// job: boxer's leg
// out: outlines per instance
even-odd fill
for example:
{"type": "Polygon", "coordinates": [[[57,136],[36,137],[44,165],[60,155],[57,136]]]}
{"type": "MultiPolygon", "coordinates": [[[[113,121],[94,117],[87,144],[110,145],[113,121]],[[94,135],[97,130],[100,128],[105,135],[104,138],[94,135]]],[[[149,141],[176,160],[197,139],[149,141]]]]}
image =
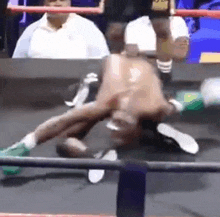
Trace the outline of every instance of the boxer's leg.
{"type": "Polygon", "coordinates": [[[170,26],[170,19],[168,18],[159,18],[153,17],[155,18],[151,18],[152,24],[154,28],[156,34],[157,40],[156,39],[157,55],[157,65],[159,70],[161,74],[161,79],[164,81],[168,81],[171,79],[172,61],[173,43],[171,35],[170,26]]]}
{"type": "Polygon", "coordinates": [[[157,45],[156,43],[157,49],[157,54],[158,60],[165,62],[170,61],[172,57],[172,43],[173,45],[172,39],[170,27],[170,21],[169,17],[151,17],[151,21],[157,38],[157,45]]]}
{"type": "MultiPolygon", "coordinates": [[[[26,135],[21,141],[6,149],[0,152],[0,157],[9,156],[29,156],[30,150],[34,148],[37,144],[41,144],[46,141],[59,135],[66,130],[72,126],[75,125],[76,132],[80,132],[80,130],[83,130],[82,126],[84,127],[87,125],[78,126],[83,122],[97,120],[99,120],[109,115],[109,109],[97,107],[96,103],[91,103],[84,105],[78,109],[74,109],[70,110],[62,115],[52,118],[37,127],[35,131],[26,135]]],[[[3,167],[5,174],[14,174],[20,171],[20,167],[3,167]]]]}
{"type": "Polygon", "coordinates": [[[58,145],[57,146],[57,152],[60,156],[65,157],[76,157],[78,158],[93,157],[93,154],[89,147],[83,142],[81,140],[88,134],[90,130],[99,120],[98,119],[93,121],[87,122],[89,121],[84,121],[74,125],[63,132],[57,137],[61,138],[58,145]]]}
{"type": "Polygon", "coordinates": [[[174,9],[170,7],[175,7],[170,3],[174,1],[172,0],[164,1],[160,0],[156,1],[151,0],[152,4],[150,9],[149,16],[151,20],[154,30],[156,34],[157,42],[156,44],[157,48],[157,61],[158,69],[160,70],[161,74],[161,78],[165,81],[169,81],[171,78],[172,63],[173,51],[173,43],[170,26],[170,20],[169,16],[171,15],[171,10],[173,10],[174,9]]]}
{"type": "MultiPolygon", "coordinates": [[[[109,115],[109,110],[106,108],[102,107],[102,108],[97,106],[96,102],[92,102],[75,109],[72,109],[60,116],[54,117],[50,119],[36,128],[35,133],[34,131],[37,144],[40,144],[63,133],[67,130],[75,126],[76,126],[76,130],[79,123],[84,123],[92,121],[97,121],[104,118],[109,115]]],[[[78,128],[78,132],[80,133],[78,128]]]]}
{"type": "MultiPolygon", "coordinates": [[[[121,0],[123,1],[115,0],[107,0],[105,3],[105,16],[107,23],[107,29],[105,34],[111,53],[121,53],[122,50],[123,52],[125,42],[124,38],[124,34],[125,28],[128,22],[136,18],[137,17],[136,10],[134,2],[134,0],[121,0]]],[[[141,0],[137,0],[135,1],[139,1],[141,0]]]]}

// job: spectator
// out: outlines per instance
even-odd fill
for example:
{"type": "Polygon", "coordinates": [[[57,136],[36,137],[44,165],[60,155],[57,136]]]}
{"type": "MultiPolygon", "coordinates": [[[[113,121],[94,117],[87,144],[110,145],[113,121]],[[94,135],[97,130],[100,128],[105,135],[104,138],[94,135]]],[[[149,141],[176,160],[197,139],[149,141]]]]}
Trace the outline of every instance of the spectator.
{"type": "MultiPolygon", "coordinates": [[[[53,14],[45,13],[41,19],[27,27],[18,41],[16,47],[13,58],[60,58],[64,59],[79,58],[101,58],[110,54],[104,37],[103,35],[93,22],[76,14],[53,14]]],[[[55,6],[64,7],[71,6],[71,0],[45,0],[45,6],[55,6]]]]}
{"type": "MultiPolygon", "coordinates": [[[[127,44],[137,44],[139,49],[141,52],[150,51],[156,51],[156,35],[152,25],[148,16],[144,16],[142,17],[137,19],[129,23],[126,29],[125,34],[125,40],[127,44]]],[[[176,58],[176,59],[181,60],[185,58],[187,54],[188,50],[189,40],[189,36],[188,29],[185,22],[183,18],[179,17],[170,17],[171,23],[171,31],[172,37],[175,43],[174,44],[174,50],[175,48],[174,54],[176,58]]]]}

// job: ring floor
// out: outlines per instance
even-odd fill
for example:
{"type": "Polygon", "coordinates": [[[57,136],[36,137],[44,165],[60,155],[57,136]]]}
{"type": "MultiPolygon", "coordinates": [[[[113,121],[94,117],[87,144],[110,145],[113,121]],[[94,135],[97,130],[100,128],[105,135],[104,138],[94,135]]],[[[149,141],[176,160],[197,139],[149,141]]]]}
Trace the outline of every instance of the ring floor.
{"type": "MultiPolygon", "coordinates": [[[[9,213],[72,214],[84,214],[95,215],[100,214],[111,215],[115,215],[118,174],[118,171],[107,171],[105,178],[102,182],[96,185],[90,184],[87,180],[87,170],[25,168],[22,173],[16,176],[5,176],[0,173],[0,212],[9,213]]],[[[145,211],[146,216],[213,216],[219,216],[220,210],[219,202],[220,192],[220,173],[147,173],[147,180],[146,204],[145,211]]],[[[131,151],[127,151],[121,154],[119,158],[128,157],[132,157],[145,160],[160,161],[203,162],[220,162],[220,126],[218,121],[219,113],[217,110],[210,110],[201,114],[188,116],[184,118],[176,117],[167,120],[170,124],[183,132],[191,135],[196,139],[200,146],[200,151],[195,157],[179,151],[168,151],[156,146],[151,145],[147,145],[140,150],[131,151]]],[[[36,126],[52,116],[58,115],[66,111],[69,108],[59,103],[48,107],[46,103],[40,107],[38,102],[29,106],[26,104],[22,105],[17,102],[24,100],[26,91],[34,92],[34,84],[32,88],[29,84],[19,85],[21,91],[16,91],[16,86],[9,83],[4,88],[1,95],[0,120],[0,129],[1,147],[7,147],[18,141],[29,132],[35,129],[36,126]],[[13,103],[3,103],[15,99],[13,103]]],[[[101,148],[106,147],[109,143],[109,133],[105,127],[105,122],[100,122],[88,135],[85,140],[89,146],[96,148],[101,148]]],[[[53,157],[57,157],[55,146],[57,141],[54,139],[36,148],[31,152],[31,156],[53,157]]],[[[31,98],[32,102],[35,101],[34,94],[31,98]]]]}

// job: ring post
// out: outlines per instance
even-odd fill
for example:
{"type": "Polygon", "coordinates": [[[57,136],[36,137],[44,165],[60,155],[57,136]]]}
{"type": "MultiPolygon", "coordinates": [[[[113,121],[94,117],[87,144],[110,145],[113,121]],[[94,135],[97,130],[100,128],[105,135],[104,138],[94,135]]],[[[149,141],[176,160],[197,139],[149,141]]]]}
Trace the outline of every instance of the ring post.
{"type": "Polygon", "coordinates": [[[134,162],[126,162],[125,165],[125,169],[120,171],[118,186],[117,201],[117,205],[116,216],[119,217],[144,217],[145,209],[145,201],[146,179],[146,172],[147,174],[146,166],[141,165],[134,162]]]}

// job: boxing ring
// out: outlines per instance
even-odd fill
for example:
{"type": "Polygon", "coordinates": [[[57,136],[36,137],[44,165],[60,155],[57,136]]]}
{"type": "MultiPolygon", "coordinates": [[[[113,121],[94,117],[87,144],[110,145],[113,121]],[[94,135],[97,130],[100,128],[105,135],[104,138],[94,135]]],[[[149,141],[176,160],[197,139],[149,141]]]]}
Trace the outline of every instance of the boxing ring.
{"type": "MultiPolygon", "coordinates": [[[[86,169],[106,169],[114,177],[111,181],[111,177],[104,179],[101,185],[95,186],[93,193],[88,193],[85,189],[86,198],[83,199],[88,202],[88,198],[93,198],[95,193],[102,194],[99,190],[104,191],[108,191],[107,195],[98,202],[93,202],[93,206],[108,203],[110,195],[115,206],[116,216],[144,216],[144,213],[154,214],[151,207],[147,206],[153,202],[148,198],[152,196],[152,191],[156,191],[161,188],[159,179],[163,179],[166,185],[162,191],[169,192],[173,192],[173,187],[168,185],[171,181],[170,176],[176,180],[175,189],[181,196],[182,183],[184,179],[184,189],[191,189],[193,195],[198,187],[201,191],[204,187],[200,180],[207,179],[211,176],[215,177],[218,176],[220,169],[220,138],[217,132],[208,138],[208,133],[204,134],[216,120],[219,111],[215,111],[215,116],[213,117],[213,110],[210,117],[213,120],[208,119],[196,118],[191,116],[185,120],[171,120],[171,124],[177,122],[182,129],[189,132],[197,130],[199,134],[194,134],[195,138],[202,138],[207,137],[206,140],[199,139],[200,149],[198,156],[188,156],[187,154],[169,151],[163,151],[159,148],[147,148],[147,157],[140,161],[139,157],[123,158],[117,161],[113,162],[91,159],[65,159],[54,156],[54,145],[55,141],[50,141],[34,150],[33,157],[21,158],[0,158],[0,165],[14,165],[27,167],[20,176],[12,177],[5,177],[0,174],[0,191],[7,195],[10,188],[17,192],[16,188],[25,190],[31,182],[35,182],[35,187],[30,187],[32,194],[37,194],[37,185],[42,186],[41,179],[46,180],[45,184],[60,176],[64,178],[59,181],[68,184],[69,189],[76,188],[82,181],[86,186],[84,175],[79,179],[77,174],[86,169]],[[102,189],[102,185],[110,187],[110,191],[102,189]],[[159,186],[154,190],[154,182],[158,183],[159,186]],[[207,128],[203,128],[207,121],[208,123],[207,128]],[[202,125],[195,125],[200,121],[202,125]],[[114,194],[111,192],[114,185],[114,194]],[[75,170],[79,171],[74,176],[75,170]],[[71,179],[70,183],[65,181],[71,179]],[[191,120],[195,118],[195,123],[191,120]],[[192,189],[189,185],[193,185],[192,189]]],[[[9,59],[1,61],[1,75],[6,81],[5,87],[1,88],[1,94],[4,100],[0,108],[1,120],[0,126],[1,128],[0,136],[2,139],[2,146],[6,147],[19,139],[31,129],[33,129],[46,118],[59,114],[67,109],[62,100],[60,102],[58,91],[72,83],[92,70],[95,72],[99,72],[100,61],[81,61],[77,60],[73,61],[57,60],[14,60],[9,59]],[[34,101],[43,100],[47,101],[52,98],[58,101],[52,107],[43,106],[40,108],[32,105],[34,101]],[[56,84],[48,71],[52,71],[57,78],[60,68],[55,65],[65,66],[68,70],[59,79],[56,84]],[[49,78],[38,75],[38,70],[44,72],[47,70],[49,78]],[[28,71],[32,77],[21,73],[28,71]],[[16,91],[16,101],[11,97],[16,91]],[[79,76],[77,72],[85,71],[79,76]],[[72,79],[68,76],[72,71],[72,79]],[[27,105],[27,101],[30,101],[31,106],[27,105]],[[57,89],[56,95],[52,89],[57,89]],[[7,73],[3,75],[3,70],[7,73]]],[[[101,123],[95,131],[88,137],[87,143],[107,143],[108,135],[101,135],[107,140],[103,140],[100,136],[100,131],[104,128],[105,124],[101,123]]],[[[177,85],[179,89],[189,86],[188,82],[192,77],[190,73],[185,73],[185,81],[178,75],[182,72],[180,69],[173,77],[173,87],[174,89],[177,85]]],[[[30,209],[25,208],[21,211],[0,205],[1,212],[16,213],[34,213],[45,214],[43,207],[36,212],[34,207],[30,209]]],[[[58,194],[68,197],[72,204],[81,194],[73,191],[73,195],[69,196],[63,185],[60,189],[62,191],[58,194]]],[[[218,71],[219,65],[206,65],[204,71],[200,71],[200,75],[207,76],[207,71],[211,70],[216,73],[211,76],[218,75],[218,71]]],[[[54,211],[50,208],[47,209],[50,214],[76,214],[74,209],[70,212],[70,206],[65,213],[63,210],[66,207],[64,202],[62,211],[54,211]]],[[[198,74],[200,66],[181,64],[189,72],[196,69],[198,74]]],[[[86,214],[86,203],[81,208],[80,214],[86,214]]],[[[24,200],[30,205],[33,201],[27,202],[28,195],[23,191],[24,200]]],[[[190,89],[192,84],[201,81],[204,77],[198,79],[190,83],[190,89]]],[[[105,215],[111,215],[115,216],[114,212],[104,211],[105,215]]],[[[44,200],[45,195],[48,190],[44,190],[40,197],[44,200]]],[[[96,212],[88,211],[87,212],[95,215],[99,214],[99,207],[96,212]]],[[[182,69],[180,64],[174,64],[174,68],[182,69]]],[[[218,188],[217,183],[212,186],[218,188]]],[[[51,194],[57,197],[56,192],[51,194]]],[[[37,203],[36,198],[32,199],[37,203]]],[[[6,217],[10,214],[4,214],[6,217]]],[[[83,193],[82,200],[85,195],[83,193]]],[[[186,197],[190,200],[189,196],[186,197]]]]}
{"type": "Polygon", "coordinates": [[[120,171],[118,186],[117,201],[117,208],[116,212],[118,217],[130,217],[134,216],[143,217],[145,212],[145,198],[146,184],[147,180],[146,178],[147,172],[176,172],[180,173],[187,172],[199,172],[197,173],[204,172],[202,173],[220,172],[220,163],[190,163],[168,162],[148,162],[129,160],[131,161],[122,161],[118,160],[113,162],[103,160],[87,159],[79,159],[45,158],[38,158],[28,157],[24,158],[14,157],[8,157],[4,158],[0,158],[0,165],[15,166],[27,167],[56,168],[81,169],[93,169],[116,170],[120,171]]]}
{"type": "MultiPolygon", "coordinates": [[[[169,158],[163,161],[156,157],[155,152],[152,158],[147,160],[123,159],[112,162],[102,160],[88,159],[68,159],[53,157],[28,157],[22,158],[14,157],[0,158],[0,165],[16,166],[47,169],[51,168],[56,169],[75,169],[79,170],[96,169],[101,169],[119,171],[116,198],[116,214],[118,217],[133,216],[141,217],[145,216],[146,202],[146,197],[148,194],[147,184],[150,180],[149,174],[157,174],[159,180],[161,174],[167,175],[171,173],[182,176],[187,173],[193,176],[203,173],[208,175],[213,174],[217,177],[220,170],[220,158],[217,156],[220,151],[220,143],[211,151],[215,152],[215,157],[211,156],[204,162],[199,162],[203,159],[203,155],[197,162],[194,157],[190,157],[189,162],[180,162],[173,160],[171,162],[169,158]]],[[[60,12],[65,13],[69,12],[99,14],[103,12],[103,6],[101,5],[96,8],[62,8],[64,9],[41,7],[27,7],[17,6],[19,7],[10,6],[9,9],[13,12],[35,12],[39,13],[48,12],[60,12]]],[[[220,15],[219,11],[214,11],[176,10],[175,15],[178,16],[205,16],[216,17],[220,15]]],[[[3,120],[1,127],[7,130],[7,126],[10,125],[3,117],[5,114],[7,118],[12,114],[19,114],[20,110],[14,112],[13,107],[8,109],[8,105],[4,108],[3,104],[1,112],[3,120]]],[[[9,62],[4,64],[5,70],[10,70],[17,69],[21,70],[23,65],[27,64],[27,61],[19,60],[18,61],[8,60],[9,62]],[[11,67],[7,65],[11,61],[11,67]]],[[[13,82],[8,81],[13,77],[20,77],[10,72],[7,77],[12,77],[7,79],[6,77],[8,88],[3,87],[0,93],[5,92],[2,97],[7,96],[7,91],[14,90],[13,82]]],[[[52,115],[61,111],[60,110],[48,111],[48,107],[41,110],[36,110],[39,114],[43,113],[43,116],[52,115]]],[[[0,216],[18,216],[15,214],[9,214],[10,210],[5,213],[1,206],[1,212],[0,216]]],[[[1,185],[7,187],[7,182],[13,179],[16,183],[16,177],[14,178],[5,178],[5,180],[1,182],[1,185]]],[[[52,214],[42,214],[40,215],[28,214],[28,216],[52,216],[52,214]]],[[[90,64],[87,70],[100,71],[90,64]]],[[[220,139],[218,135],[211,137],[211,139],[220,141],[220,139]]],[[[53,61],[49,61],[46,67],[53,66],[53,61]]],[[[29,111],[27,108],[27,113],[31,115],[36,111],[29,111]]],[[[55,216],[74,216],[69,214],[57,215],[55,216]]],[[[192,216],[196,216],[196,212],[189,212],[192,216]]],[[[17,214],[20,216],[27,216],[27,214],[17,214]]],[[[219,66],[215,66],[215,70],[218,71],[219,66]]],[[[1,73],[1,77],[5,77],[5,73],[1,73]]],[[[218,114],[216,111],[214,119],[216,119],[218,114]]],[[[181,161],[189,158],[181,157],[181,161]]],[[[36,69],[40,64],[33,65],[36,69]]],[[[209,65],[208,68],[203,69],[208,73],[209,65]]],[[[17,92],[17,98],[22,93],[17,92]]],[[[45,88],[42,84],[38,84],[40,87],[45,88]]],[[[25,91],[21,91],[25,96],[25,91]]],[[[194,182],[199,182],[196,178],[194,182]]],[[[30,81],[34,78],[29,77],[30,81]]],[[[182,66],[183,70],[185,68],[183,64],[182,66]]],[[[80,70],[79,66],[75,68],[80,70]]],[[[39,123],[36,120],[34,124],[39,123]]],[[[0,187],[0,191],[2,190],[6,191],[0,187]]],[[[84,215],[76,215],[79,216],[84,217],[84,215]]],[[[179,180],[178,185],[182,182],[179,180]]],[[[194,66],[190,66],[192,70],[194,66]]],[[[198,123],[197,119],[194,123],[198,123]]],[[[21,180],[25,181],[25,177],[21,180]]],[[[106,195],[106,199],[108,199],[108,195],[106,195]]],[[[27,80],[21,82],[25,83],[27,80]]],[[[202,135],[203,131],[199,134],[202,135]]],[[[208,74],[203,76],[209,76],[208,74]]],[[[193,119],[191,116],[189,119],[193,119]]],[[[220,210],[217,210],[218,214],[220,210]]],[[[181,119],[180,124],[182,124],[181,119]]],[[[12,123],[17,123],[16,121],[12,123]]],[[[17,135],[12,136],[17,137],[17,135]]]]}

